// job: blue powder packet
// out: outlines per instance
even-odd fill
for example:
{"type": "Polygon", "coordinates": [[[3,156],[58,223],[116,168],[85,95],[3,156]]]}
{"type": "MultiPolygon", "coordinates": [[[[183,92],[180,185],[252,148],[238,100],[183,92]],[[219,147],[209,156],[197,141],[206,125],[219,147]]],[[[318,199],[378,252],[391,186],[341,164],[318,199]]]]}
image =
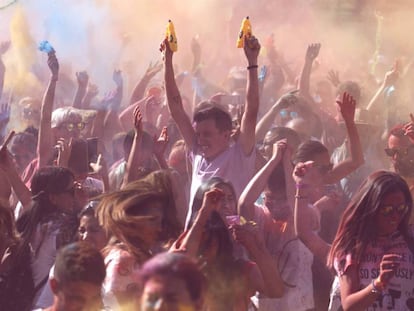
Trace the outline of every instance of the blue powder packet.
{"type": "Polygon", "coordinates": [[[40,42],[38,47],[40,51],[47,53],[50,53],[55,51],[54,49],[49,42],[45,40],[45,41],[40,42]]]}

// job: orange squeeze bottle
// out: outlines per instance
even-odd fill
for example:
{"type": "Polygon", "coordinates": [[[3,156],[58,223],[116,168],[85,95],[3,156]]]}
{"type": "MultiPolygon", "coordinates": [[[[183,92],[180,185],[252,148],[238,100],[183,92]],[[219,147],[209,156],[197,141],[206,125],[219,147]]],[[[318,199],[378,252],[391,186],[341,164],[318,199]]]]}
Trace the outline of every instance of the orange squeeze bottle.
{"type": "Polygon", "coordinates": [[[166,31],[166,37],[168,41],[170,49],[174,52],[176,52],[178,48],[177,39],[175,32],[174,26],[171,20],[169,20],[168,23],[166,31]]]}
{"type": "Polygon", "coordinates": [[[248,38],[252,36],[252,31],[251,24],[249,18],[249,16],[247,16],[247,17],[243,19],[240,30],[239,35],[237,41],[237,48],[243,48],[244,46],[244,37],[246,37],[248,38]]]}

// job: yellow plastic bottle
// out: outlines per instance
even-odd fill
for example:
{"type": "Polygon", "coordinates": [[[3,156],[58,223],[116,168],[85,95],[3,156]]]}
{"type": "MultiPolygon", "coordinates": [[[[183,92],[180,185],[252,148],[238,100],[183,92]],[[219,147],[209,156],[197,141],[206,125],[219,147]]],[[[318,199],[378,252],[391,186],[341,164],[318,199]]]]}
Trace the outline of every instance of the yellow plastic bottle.
{"type": "Polygon", "coordinates": [[[247,17],[243,19],[240,30],[239,35],[237,41],[237,48],[243,48],[244,46],[244,37],[246,37],[248,38],[252,36],[252,31],[251,24],[249,18],[249,16],[247,16],[247,17]]]}
{"type": "Polygon", "coordinates": [[[168,22],[168,23],[166,31],[166,37],[168,41],[170,49],[174,52],[176,52],[178,48],[177,39],[175,32],[174,25],[170,19],[168,22]]]}

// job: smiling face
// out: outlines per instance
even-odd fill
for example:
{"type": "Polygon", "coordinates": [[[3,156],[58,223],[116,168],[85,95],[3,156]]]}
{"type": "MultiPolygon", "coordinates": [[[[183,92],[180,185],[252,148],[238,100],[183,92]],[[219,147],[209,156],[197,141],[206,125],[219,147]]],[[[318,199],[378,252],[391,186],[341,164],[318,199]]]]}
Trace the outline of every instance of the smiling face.
{"type": "Polygon", "coordinates": [[[228,148],[230,141],[230,131],[225,130],[221,130],[217,128],[216,123],[214,119],[208,119],[195,123],[195,132],[197,141],[196,141],[200,152],[202,156],[209,160],[213,159],[221,153],[228,148]]]}
{"type": "Polygon", "coordinates": [[[388,147],[386,150],[387,155],[391,158],[391,161],[394,168],[395,172],[402,176],[406,177],[410,177],[414,175],[414,145],[410,141],[407,136],[397,137],[399,136],[390,135],[388,142],[388,147]]]}
{"type": "Polygon", "coordinates": [[[225,184],[220,184],[216,186],[216,187],[223,191],[224,195],[221,201],[221,203],[219,213],[222,218],[225,222],[227,216],[236,215],[237,213],[237,205],[236,198],[234,192],[229,185],[225,184]]]}
{"type": "Polygon", "coordinates": [[[403,192],[399,191],[395,191],[390,193],[385,196],[380,205],[375,217],[375,221],[378,235],[389,235],[396,231],[408,210],[406,201],[403,192]]]}

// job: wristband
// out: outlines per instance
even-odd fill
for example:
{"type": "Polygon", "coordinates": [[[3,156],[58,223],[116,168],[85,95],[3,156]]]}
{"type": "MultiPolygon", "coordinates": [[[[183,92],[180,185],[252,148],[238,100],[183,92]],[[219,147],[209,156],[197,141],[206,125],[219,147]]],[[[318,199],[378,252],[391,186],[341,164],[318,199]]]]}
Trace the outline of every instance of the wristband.
{"type": "Polygon", "coordinates": [[[375,285],[375,283],[377,280],[378,279],[373,279],[371,283],[372,287],[371,292],[377,294],[382,294],[383,290],[384,290],[384,286],[382,282],[378,280],[379,284],[379,286],[375,285]]]}
{"type": "Polygon", "coordinates": [[[247,70],[258,68],[258,65],[249,65],[248,67],[247,65],[247,70]]]}

